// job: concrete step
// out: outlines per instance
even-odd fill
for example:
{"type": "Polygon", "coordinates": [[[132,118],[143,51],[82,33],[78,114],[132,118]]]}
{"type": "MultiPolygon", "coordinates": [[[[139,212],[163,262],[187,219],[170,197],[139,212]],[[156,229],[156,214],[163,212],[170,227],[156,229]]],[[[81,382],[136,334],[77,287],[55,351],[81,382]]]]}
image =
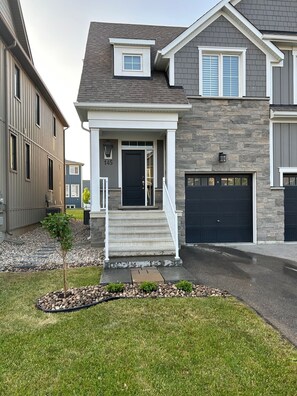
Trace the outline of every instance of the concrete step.
{"type": "Polygon", "coordinates": [[[148,248],[144,249],[141,245],[138,249],[132,248],[125,250],[121,247],[114,248],[110,249],[109,257],[134,257],[153,256],[172,256],[176,253],[174,249],[162,249],[158,250],[154,248],[148,248]]]}
{"type": "Polygon", "coordinates": [[[109,246],[111,251],[113,247],[120,247],[129,249],[141,247],[142,248],[159,249],[161,250],[169,248],[170,249],[174,247],[171,237],[166,240],[162,238],[161,240],[155,239],[156,240],[145,239],[147,240],[141,239],[138,240],[134,239],[133,240],[123,239],[114,241],[110,241],[109,246]]]}
{"type": "Polygon", "coordinates": [[[117,242],[121,240],[141,240],[145,239],[150,240],[155,240],[159,241],[161,240],[172,241],[171,233],[166,230],[163,232],[141,232],[143,233],[135,232],[131,232],[131,230],[120,232],[117,230],[113,230],[116,232],[109,232],[110,240],[113,240],[117,242]]]}
{"type": "Polygon", "coordinates": [[[123,218],[121,217],[128,218],[158,218],[162,216],[166,217],[165,212],[161,210],[147,211],[149,210],[139,211],[122,211],[118,210],[120,211],[110,211],[109,214],[110,218],[123,218]]]}

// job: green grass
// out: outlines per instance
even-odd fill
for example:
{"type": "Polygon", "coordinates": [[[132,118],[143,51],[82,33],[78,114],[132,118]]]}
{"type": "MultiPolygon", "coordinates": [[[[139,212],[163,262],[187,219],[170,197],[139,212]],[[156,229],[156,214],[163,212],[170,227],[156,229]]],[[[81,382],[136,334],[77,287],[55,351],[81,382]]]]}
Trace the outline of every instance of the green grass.
{"type": "Polygon", "coordinates": [[[83,220],[83,210],[82,208],[78,208],[76,209],[66,209],[66,213],[72,216],[76,219],[79,220],[83,220]]]}
{"type": "MultiPolygon", "coordinates": [[[[170,395],[174,396],[195,395],[295,396],[297,387],[297,351],[260,318],[234,298],[168,299],[119,300],[97,305],[92,308],[68,314],[45,314],[34,307],[36,299],[49,291],[60,289],[62,282],[62,271],[47,271],[38,273],[0,274],[0,395],[101,395],[105,396],[130,395],[170,395]]],[[[97,268],[69,269],[70,286],[80,286],[97,283],[99,275],[97,268]]]]}

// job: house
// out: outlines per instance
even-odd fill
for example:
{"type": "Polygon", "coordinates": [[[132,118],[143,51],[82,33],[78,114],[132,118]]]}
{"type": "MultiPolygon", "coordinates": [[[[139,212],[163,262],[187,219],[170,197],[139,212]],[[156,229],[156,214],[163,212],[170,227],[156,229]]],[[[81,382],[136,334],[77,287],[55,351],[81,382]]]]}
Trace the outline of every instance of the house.
{"type": "Polygon", "coordinates": [[[178,247],[183,244],[210,243],[270,243],[297,240],[297,59],[297,2],[293,0],[223,0],[189,27],[147,26],[93,22],[90,27],[76,108],[82,123],[88,122],[91,146],[91,238],[94,245],[105,244],[106,263],[113,256],[174,253],[178,259],[178,247]],[[169,237],[161,220],[164,214],[170,230],[169,237]],[[135,222],[133,230],[129,228],[129,222],[135,222]],[[105,224],[105,235],[101,235],[105,224]],[[174,248],[169,242],[170,235],[174,248]]]}
{"type": "Polygon", "coordinates": [[[82,181],[82,167],[84,164],[80,162],[65,160],[65,202],[66,208],[82,208],[82,194],[83,190],[82,181]]]}
{"type": "Polygon", "coordinates": [[[34,65],[20,4],[19,0],[0,0],[0,233],[3,239],[5,233],[9,234],[40,221],[45,215],[47,207],[54,207],[60,209],[64,207],[64,130],[68,125],[63,115],[39,75],[34,65]]]}

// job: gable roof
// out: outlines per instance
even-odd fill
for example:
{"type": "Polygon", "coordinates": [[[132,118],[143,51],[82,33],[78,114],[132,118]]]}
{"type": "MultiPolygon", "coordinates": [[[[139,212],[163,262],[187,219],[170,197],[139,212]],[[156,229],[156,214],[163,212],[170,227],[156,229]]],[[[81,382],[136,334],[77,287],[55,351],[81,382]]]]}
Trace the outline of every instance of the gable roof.
{"type": "Polygon", "coordinates": [[[186,30],[160,51],[158,53],[155,61],[156,65],[163,58],[169,58],[179,50],[213,22],[221,16],[223,16],[236,27],[252,42],[261,50],[265,53],[270,55],[276,63],[282,61],[284,57],[282,53],[274,44],[267,40],[263,40],[262,33],[248,20],[233,6],[232,6],[228,0],[222,0],[215,6],[200,18],[186,30]]]}
{"type": "Polygon", "coordinates": [[[38,72],[34,66],[23,17],[19,0],[9,0],[8,2],[11,13],[11,20],[0,11],[0,36],[7,48],[18,61],[22,67],[22,68],[28,75],[40,93],[52,109],[55,115],[60,121],[65,128],[69,126],[61,111],[49,91],[38,72]],[[13,21],[14,27],[11,26],[11,21],[13,21]]]}
{"type": "Polygon", "coordinates": [[[187,28],[174,27],[109,23],[93,22],[90,25],[82,74],[76,105],[77,109],[80,103],[98,103],[106,104],[110,103],[125,104],[168,104],[188,104],[188,101],[182,88],[173,88],[169,87],[165,72],[152,71],[152,78],[126,78],[114,77],[113,72],[113,48],[109,41],[110,38],[115,37],[126,39],[136,39],[155,40],[155,45],[151,47],[152,52],[151,57],[152,62],[158,50],[165,46],[187,28]]]}

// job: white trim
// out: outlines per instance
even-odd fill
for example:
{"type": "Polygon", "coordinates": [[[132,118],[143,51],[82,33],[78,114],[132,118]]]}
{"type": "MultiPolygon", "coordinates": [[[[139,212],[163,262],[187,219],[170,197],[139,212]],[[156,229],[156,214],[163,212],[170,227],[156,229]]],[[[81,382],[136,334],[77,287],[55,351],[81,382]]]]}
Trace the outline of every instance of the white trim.
{"type": "Polygon", "coordinates": [[[239,60],[238,69],[239,67],[238,84],[238,96],[235,98],[246,96],[246,52],[247,48],[237,47],[220,47],[202,46],[198,46],[199,56],[199,96],[207,97],[203,95],[203,64],[202,66],[203,59],[203,55],[213,54],[219,56],[219,93],[218,97],[224,97],[222,88],[223,82],[223,77],[222,79],[223,72],[222,67],[222,56],[231,56],[233,55],[238,56],[239,60]]]}
{"type": "Polygon", "coordinates": [[[279,123],[283,122],[287,123],[296,123],[297,121],[297,111],[273,111],[273,109],[271,109],[271,118],[275,123],[279,123]]]}
{"type": "Polygon", "coordinates": [[[230,5],[231,3],[233,7],[234,6],[235,7],[239,2],[240,4],[241,0],[231,0],[230,3],[230,5]]]}
{"type": "Polygon", "coordinates": [[[273,131],[274,131],[273,127],[273,123],[270,119],[269,124],[269,148],[270,156],[269,154],[270,160],[270,186],[272,187],[274,184],[274,154],[273,156],[274,150],[274,146],[273,131]]]}
{"type": "Polygon", "coordinates": [[[280,187],[283,187],[283,175],[287,173],[297,173],[297,167],[279,167],[280,179],[280,187]]]}
{"type": "Polygon", "coordinates": [[[297,43],[297,35],[292,35],[274,34],[263,34],[262,38],[265,40],[281,42],[292,43],[297,43]]]}
{"type": "Polygon", "coordinates": [[[151,51],[149,47],[143,47],[114,45],[114,76],[139,77],[151,77],[151,51]],[[140,58],[141,68],[137,70],[125,69],[124,64],[124,60],[125,56],[139,56],[140,58]]]}
{"type": "Polygon", "coordinates": [[[155,40],[136,39],[115,38],[114,38],[109,38],[109,40],[110,44],[114,45],[115,44],[122,45],[126,45],[133,46],[131,45],[142,46],[154,46],[156,42],[155,40]]]}
{"type": "Polygon", "coordinates": [[[76,108],[89,109],[96,110],[105,109],[111,110],[115,109],[117,110],[121,109],[122,111],[126,110],[131,111],[141,110],[170,111],[187,111],[192,108],[192,104],[156,104],[134,103],[113,103],[95,102],[89,103],[91,102],[75,102],[74,104],[76,108]]]}
{"type": "Polygon", "coordinates": [[[252,197],[253,203],[252,201],[253,211],[253,243],[257,244],[258,240],[257,223],[257,175],[258,174],[254,173],[252,175],[252,197]]]}
{"type": "MultiPolygon", "coordinates": [[[[122,140],[120,139],[118,139],[118,186],[121,190],[122,188],[122,140]]],[[[122,193],[121,195],[121,205],[122,203],[122,193]]]]}
{"type": "Polygon", "coordinates": [[[292,51],[293,61],[293,98],[294,104],[297,104],[297,49],[295,46],[292,51]]]}
{"type": "Polygon", "coordinates": [[[169,84],[170,86],[174,86],[175,84],[175,58],[173,54],[169,59],[169,84]]]}

